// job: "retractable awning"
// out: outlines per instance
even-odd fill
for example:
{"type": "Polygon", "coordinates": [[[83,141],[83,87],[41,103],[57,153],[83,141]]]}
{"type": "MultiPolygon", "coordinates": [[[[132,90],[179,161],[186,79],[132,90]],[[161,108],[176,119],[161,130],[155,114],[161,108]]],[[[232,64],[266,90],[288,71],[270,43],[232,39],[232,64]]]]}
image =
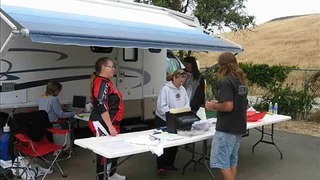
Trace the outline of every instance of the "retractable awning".
{"type": "Polygon", "coordinates": [[[191,27],[177,20],[169,13],[158,8],[151,8],[147,6],[138,6],[131,3],[123,3],[112,1],[94,1],[66,0],[60,1],[26,0],[1,0],[1,10],[7,17],[12,19],[22,27],[29,30],[30,37],[33,42],[68,45],[91,46],[116,47],[131,48],[163,48],[179,50],[221,51],[239,52],[242,51],[241,47],[223,41],[219,39],[206,34],[202,30],[197,27],[191,27]]]}

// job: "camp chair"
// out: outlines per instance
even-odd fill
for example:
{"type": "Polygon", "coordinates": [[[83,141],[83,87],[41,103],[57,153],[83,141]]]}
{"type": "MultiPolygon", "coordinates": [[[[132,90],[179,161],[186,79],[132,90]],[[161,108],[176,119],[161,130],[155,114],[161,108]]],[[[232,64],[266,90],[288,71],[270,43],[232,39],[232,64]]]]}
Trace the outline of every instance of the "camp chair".
{"type": "MultiPolygon", "coordinates": [[[[51,142],[53,142],[59,145],[63,145],[65,146],[64,150],[67,151],[68,156],[59,160],[63,160],[71,158],[71,157],[74,153],[72,149],[73,145],[73,143],[72,143],[74,139],[73,140],[70,132],[69,135],[68,139],[67,144],[64,145],[65,141],[65,139],[66,135],[62,135],[65,137],[61,137],[64,139],[62,141],[60,138],[56,139],[53,136],[49,137],[51,142]],[[59,140],[56,142],[54,142],[54,140],[59,140]]],[[[58,126],[64,127],[62,128],[67,129],[73,131],[72,126],[69,120],[67,119],[59,119],[55,121],[51,121],[49,122],[53,125],[49,127],[52,127],[57,128],[58,126]]],[[[28,111],[28,112],[32,112],[35,110],[30,110],[32,111],[28,111]]]]}
{"type": "MultiPolygon", "coordinates": [[[[53,168],[59,171],[63,177],[68,177],[66,175],[58,164],[59,156],[63,150],[67,140],[70,130],[66,130],[54,129],[49,121],[46,111],[40,110],[42,111],[38,111],[23,113],[18,113],[13,116],[11,131],[12,135],[16,138],[15,143],[15,147],[19,155],[22,156],[22,155],[30,157],[29,162],[25,163],[27,172],[31,173],[30,165],[38,159],[42,160],[49,165],[48,171],[44,175],[42,179],[44,179],[51,170],[53,168]],[[65,144],[61,145],[54,144],[52,140],[52,134],[61,134],[65,135],[65,144]]],[[[35,179],[36,175],[31,178],[35,179]]]]}
{"type": "MultiPolygon", "coordinates": [[[[72,155],[73,153],[74,155],[73,149],[72,151],[74,137],[71,136],[72,130],[73,132],[73,127],[71,125],[70,121],[66,119],[60,119],[56,121],[52,121],[50,122],[55,128],[55,125],[61,125],[59,126],[64,127],[68,130],[70,130],[70,132],[67,136],[61,137],[64,139],[58,138],[60,139],[56,142],[54,142],[54,143],[65,146],[64,147],[64,149],[68,155],[65,159],[69,159],[72,155]],[[64,125],[66,126],[63,126],[64,125]],[[68,139],[65,139],[66,138],[68,139]]],[[[58,140],[54,138],[52,138],[55,140],[58,140]]]]}

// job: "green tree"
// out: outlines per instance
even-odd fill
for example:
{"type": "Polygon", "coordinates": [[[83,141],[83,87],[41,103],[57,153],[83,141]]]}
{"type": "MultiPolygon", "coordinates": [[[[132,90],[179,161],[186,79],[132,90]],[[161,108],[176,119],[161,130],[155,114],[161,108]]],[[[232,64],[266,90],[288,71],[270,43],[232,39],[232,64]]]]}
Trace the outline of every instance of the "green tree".
{"type": "Polygon", "coordinates": [[[182,5],[186,2],[184,1],[191,1],[189,0],[133,0],[136,2],[147,4],[151,4],[157,6],[168,8],[173,10],[185,13],[187,11],[183,9],[186,7],[182,5]]]}
{"type": "Polygon", "coordinates": [[[244,3],[247,0],[197,0],[197,6],[195,10],[194,9],[194,13],[198,18],[204,28],[213,31],[212,27],[218,27],[220,30],[224,26],[229,27],[233,31],[242,30],[247,29],[250,25],[254,25],[254,16],[248,15],[245,11],[245,7],[244,3]]]}
{"type": "Polygon", "coordinates": [[[215,27],[222,29],[224,26],[229,28],[233,31],[236,31],[246,29],[251,25],[254,25],[254,16],[248,15],[245,11],[245,7],[244,3],[248,0],[135,0],[135,2],[145,3],[168,8],[173,10],[178,11],[183,13],[190,12],[196,16],[199,20],[201,25],[206,29],[213,32],[215,27]]]}

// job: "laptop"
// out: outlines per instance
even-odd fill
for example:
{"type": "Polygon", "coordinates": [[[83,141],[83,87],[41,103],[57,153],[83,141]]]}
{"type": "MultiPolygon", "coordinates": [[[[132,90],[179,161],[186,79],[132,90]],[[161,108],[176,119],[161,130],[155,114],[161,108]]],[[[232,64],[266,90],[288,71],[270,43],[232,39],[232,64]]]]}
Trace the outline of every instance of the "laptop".
{"type": "Polygon", "coordinates": [[[83,111],[85,110],[86,100],[86,96],[73,96],[72,106],[72,110],[79,110],[83,111]]]}

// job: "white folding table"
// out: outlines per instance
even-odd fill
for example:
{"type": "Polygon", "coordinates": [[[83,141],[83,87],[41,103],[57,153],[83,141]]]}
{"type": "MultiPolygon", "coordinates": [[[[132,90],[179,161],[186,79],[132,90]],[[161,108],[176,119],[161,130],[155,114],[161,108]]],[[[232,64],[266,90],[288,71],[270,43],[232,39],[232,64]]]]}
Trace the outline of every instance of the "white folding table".
{"type": "MultiPolygon", "coordinates": [[[[141,153],[148,152],[151,150],[148,145],[138,145],[129,143],[129,141],[138,137],[147,136],[154,134],[154,129],[150,130],[135,132],[120,134],[116,136],[90,137],[91,138],[76,139],[73,143],[83,148],[91,150],[93,153],[97,154],[106,158],[115,158],[129,156],[141,153]]],[[[290,116],[280,115],[274,115],[266,114],[264,118],[258,121],[254,122],[247,122],[247,129],[259,128],[260,126],[263,130],[259,130],[262,134],[261,139],[256,143],[252,149],[253,152],[255,147],[259,142],[272,144],[276,146],[280,153],[282,159],[282,154],[278,147],[275,144],[273,140],[274,133],[273,130],[273,125],[280,122],[290,120],[291,118],[290,116]],[[271,134],[264,132],[264,125],[272,125],[271,134]],[[273,138],[271,142],[263,140],[264,135],[269,135],[273,138]]],[[[205,160],[207,152],[207,140],[213,137],[215,133],[214,127],[211,130],[207,131],[202,134],[194,136],[189,137],[185,137],[175,140],[162,140],[161,142],[164,148],[183,145],[203,141],[204,143],[202,157],[203,160],[205,160]]],[[[84,116],[82,120],[88,121],[88,116],[84,116]]],[[[194,160],[194,153],[191,161],[200,162],[194,160]]],[[[206,167],[210,170],[210,169],[206,164],[206,167]]],[[[82,117],[77,117],[80,119],[82,117]]],[[[211,175],[213,175],[210,171],[211,175]]]]}

